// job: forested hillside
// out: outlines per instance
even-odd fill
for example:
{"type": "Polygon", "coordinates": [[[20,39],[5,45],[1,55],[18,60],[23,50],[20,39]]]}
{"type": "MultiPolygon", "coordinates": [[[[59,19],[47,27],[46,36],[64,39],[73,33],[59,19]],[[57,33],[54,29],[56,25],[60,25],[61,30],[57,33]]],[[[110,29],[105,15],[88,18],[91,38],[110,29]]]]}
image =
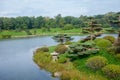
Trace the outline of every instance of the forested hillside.
{"type": "MultiPolygon", "coordinates": [[[[65,30],[65,29],[69,29],[70,28],[71,29],[71,28],[80,28],[80,27],[87,27],[89,25],[87,24],[89,22],[89,19],[88,18],[91,17],[91,16],[84,16],[82,15],[80,17],[66,16],[65,17],[62,17],[62,15],[61,14],[59,14],[53,18],[50,18],[50,17],[43,17],[43,16],[38,16],[38,17],[28,17],[28,16],[23,16],[22,18],[20,15],[19,17],[0,17],[0,31],[2,31],[2,30],[16,30],[16,31],[20,31],[20,30],[27,30],[27,29],[40,29],[40,28],[44,28],[47,29],[48,31],[50,31],[50,28],[60,28],[65,30]]],[[[111,23],[111,21],[115,21],[118,20],[118,17],[120,15],[120,12],[110,12],[102,15],[95,15],[95,16],[92,16],[97,22],[98,23],[102,25],[102,27],[114,27],[117,28],[117,25],[114,25],[111,23]]]]}

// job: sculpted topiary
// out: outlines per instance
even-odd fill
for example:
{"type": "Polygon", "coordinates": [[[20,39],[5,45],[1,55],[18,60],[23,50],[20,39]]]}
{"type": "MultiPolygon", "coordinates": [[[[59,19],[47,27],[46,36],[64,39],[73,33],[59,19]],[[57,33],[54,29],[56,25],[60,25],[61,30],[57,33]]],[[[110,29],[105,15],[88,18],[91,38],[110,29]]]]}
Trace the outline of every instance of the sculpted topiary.
{"type": "Polygon", "coordinates": [[[67,47],[64,45],[59,45],[55,48],[55,52],[62,54],[66,52],[67,51],[67,47]]]}
{"type": "Polygon", "coordinates": [[[107,48],[112,46],[112,44],[109,40],[103,39],[99,41],[95,44],[98,46],[102,48],[107,48]]]}
{"type": "Polygon", "coordinates": [[[109,40],[112,44],[113,43],[115,42],[115,38],[112,36],[106,36],[102,38],[109,40]]]}
{"type": "Polygon", "coordinates": [[[89,58],[86,63],[86,65],[87,67],[92,69],[95,70],[101,69],[101,68],[105,66],[108,62],[106,58],[101,56],[95,56],[90,58],[89,58]]]}
{"type": "Polygon", "coordinates": [[[102,69],[102,70],[104,74],[108,77],[116,80],[120,80],[120,66],[118,65],[110,64],[106,66],[102,69]]]}

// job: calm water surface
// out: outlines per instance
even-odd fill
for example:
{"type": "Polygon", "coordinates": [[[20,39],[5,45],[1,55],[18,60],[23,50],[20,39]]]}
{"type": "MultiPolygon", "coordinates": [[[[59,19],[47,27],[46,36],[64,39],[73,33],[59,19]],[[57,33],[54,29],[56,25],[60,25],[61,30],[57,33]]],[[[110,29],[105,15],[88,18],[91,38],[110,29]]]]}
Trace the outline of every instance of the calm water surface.
{"type": "MultiPolygon", "coordinates": [[[[49,46],[58,44],[50,37],[52,36],[45,36],[43,37],[28,38],[20,39],[15,39],[1,40],[0,43],[0,80],[60,80],[57,78],[52,78],[50,73],[46,71],[41,69],[34,63],[32,59],[33,53],[34,50],[39,47],[46,45],[49,46]]],[[[72,36],[76,39],[73,40],[76,41],[80,39],[80,38],[84,38],[86,36],[72,36]]],[[[109,35],[117,36],[117,34],[111,34],[109,35]]],[[[105,34],[103,35],[101,36],[103,36],[107,35],[105,34]]]]}

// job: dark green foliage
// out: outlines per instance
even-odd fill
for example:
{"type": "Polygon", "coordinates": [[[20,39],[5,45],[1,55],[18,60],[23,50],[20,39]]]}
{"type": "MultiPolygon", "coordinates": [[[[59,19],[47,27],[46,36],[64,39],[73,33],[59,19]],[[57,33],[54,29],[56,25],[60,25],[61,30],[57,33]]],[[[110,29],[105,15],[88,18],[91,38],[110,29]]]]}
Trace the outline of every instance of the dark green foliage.
{"type": "Polygon", "coordinates": [[[12,37],[11,35],[2,35],[2,39],[8,39],[12,37]]]}
{"type": "Polygon", "coordinates": [[[66,44],[64,45],[69,45],[73,43],[69,41],[68,41],[64,43],[66,44]]]}
{"type": "Polygon", "coordinates": [[[115,32],[115,29],[111,27],[104,29],[108,32],[112,32],[111,33],[115,32]]]}
{"type": "Polygon", "coordinates": [[[112,44],[109,40],[103,39],[99,41],[95,44],[98,46],[102,48],[107,48],[112,46],[112,44]]]}
{"type": "Polygon", "coordinates": [[[94,42],[92,42],[89,41],[84,43],[79,43],[71,44],[69,47],[69,51],[68,49],[69,56],[77,56],[88,55],[93,54],[98,52],[98,48],[95,46],[94,42]]]}
{"type": "Polygon", "coordinates": [[[101,69],[101,68],[105,66],[108,62],[106,58],[101,56],[95,56],[90,58],[89,58],[86,63],[86,65],[87,67],[92,69],[95,70],[101,69]]]}
{"type": "Polygon", "coordinates": [[[56,52],[62,54],[66,52],[67,51],[67,47],[64,45],[58,45],[55,49],[56,52]]]}
{"type": "Polygon", "coordinates": [[[28,35],[32,35],[32,34],[29,30],[25,30],[25,31],[27,34],[28,35]]]}
{"type": "MultiPolygon", "coordinates": [[[[64,29],[71,29],[74,27],[71,27],[71,25],[75,27],[76,28],[85,27],[89,26],[85,23],[89,23],[88,17],[90,19],[88,16],[82,16],[82,15],[79,17],[67,16],[63,17],[61,16],[63,15],[59,14],[53,18],[44,17],[40,16],[36,17],[30,17],[26,16],[13,18],[14,17],[9,18],[11,17],[0,17],[0,26],[1,30],[14,30],[21,29],[19,30],[32,29],[39,29],[43,27],[47,29],[47,31],[50,31],[50,28],[64,28],[68,23],[70,26],[64,29]]],[[[97,25],[98,26],[104,25],[102,26],[105,27],[106,27],[106,25],[109,27],[111,27],[112,24],[112,27],[116,27],[116,29],[118,25],[113,25],[114,22],[115,24],[117,19],[118,20],[116,16],[117,14],[118,16],[118,14],[114,12],[110,13],[112,12],[102,15],[98,15],[92,17],[94,17],[94,20],[96,20],[96,22],[94,21],[92,21],[92,26],[96,26],[97,22],[102,25],[97,25]],[[112,22],[110,26],[110,21],[113,21],[113,24],[112,22]]],[[[112,28],[111,30],[113,30],[112,28]]],[[[118,24],[118,21],[117,22],[118,24]]],[[[95,29],[96,31],[96,28],[95,29]]]]}
{"type": "Polygon", "coordinates": [[[111,79],[118,80],[120,80],[120,66],[118,65],[110,64],[106,66],[102,69],[102,70],[105,75],[111,79]]]}
{"type": "Polygon", "coordinates": [[[73,38],[72,38],[66,34],[59,34],[55,36],[53,36],[53,38],[54,40],[61,43],[61,44],[65,44],[63,43],[66,42],[73,40],[73,38]]]}
{"type": "Polygon", "coordinates": [[[108,40],[112,43],[116,42],[115,41],[115,38],[112,36],[104,36],[106,37],[102,37],[107,40],[108,40]]]}
{"type": "Polygon", "coordinates": [[[91,48],[96,46],[96,44],[92,41],[87,41],[87,42],[80,44],[83,46],[87,48],[91,48]]]}
{"type": "Polygon", "coordinates": [[[39,48],[35,51],[40,52],[48,52],[49,50],[50,49],[46,47],[43,47],[39,48]]]}

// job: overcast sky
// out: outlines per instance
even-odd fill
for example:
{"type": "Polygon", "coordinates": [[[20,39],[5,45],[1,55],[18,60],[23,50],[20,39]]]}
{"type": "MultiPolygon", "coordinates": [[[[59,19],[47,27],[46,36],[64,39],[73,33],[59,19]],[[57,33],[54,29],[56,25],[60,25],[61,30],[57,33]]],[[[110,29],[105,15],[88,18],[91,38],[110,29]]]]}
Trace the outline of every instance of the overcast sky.
{"type": "Polygon", "coordinates": [[[0,16],[14,17],[19,16],[46,16],[53,17],[57,15],[57,14],[61,14],[63,16],[72,16],[79,17],[81,15],[91,15],[104,14],[108,12],[116,12],[120,11],[120,0],[0,0],[0,16]]]}

